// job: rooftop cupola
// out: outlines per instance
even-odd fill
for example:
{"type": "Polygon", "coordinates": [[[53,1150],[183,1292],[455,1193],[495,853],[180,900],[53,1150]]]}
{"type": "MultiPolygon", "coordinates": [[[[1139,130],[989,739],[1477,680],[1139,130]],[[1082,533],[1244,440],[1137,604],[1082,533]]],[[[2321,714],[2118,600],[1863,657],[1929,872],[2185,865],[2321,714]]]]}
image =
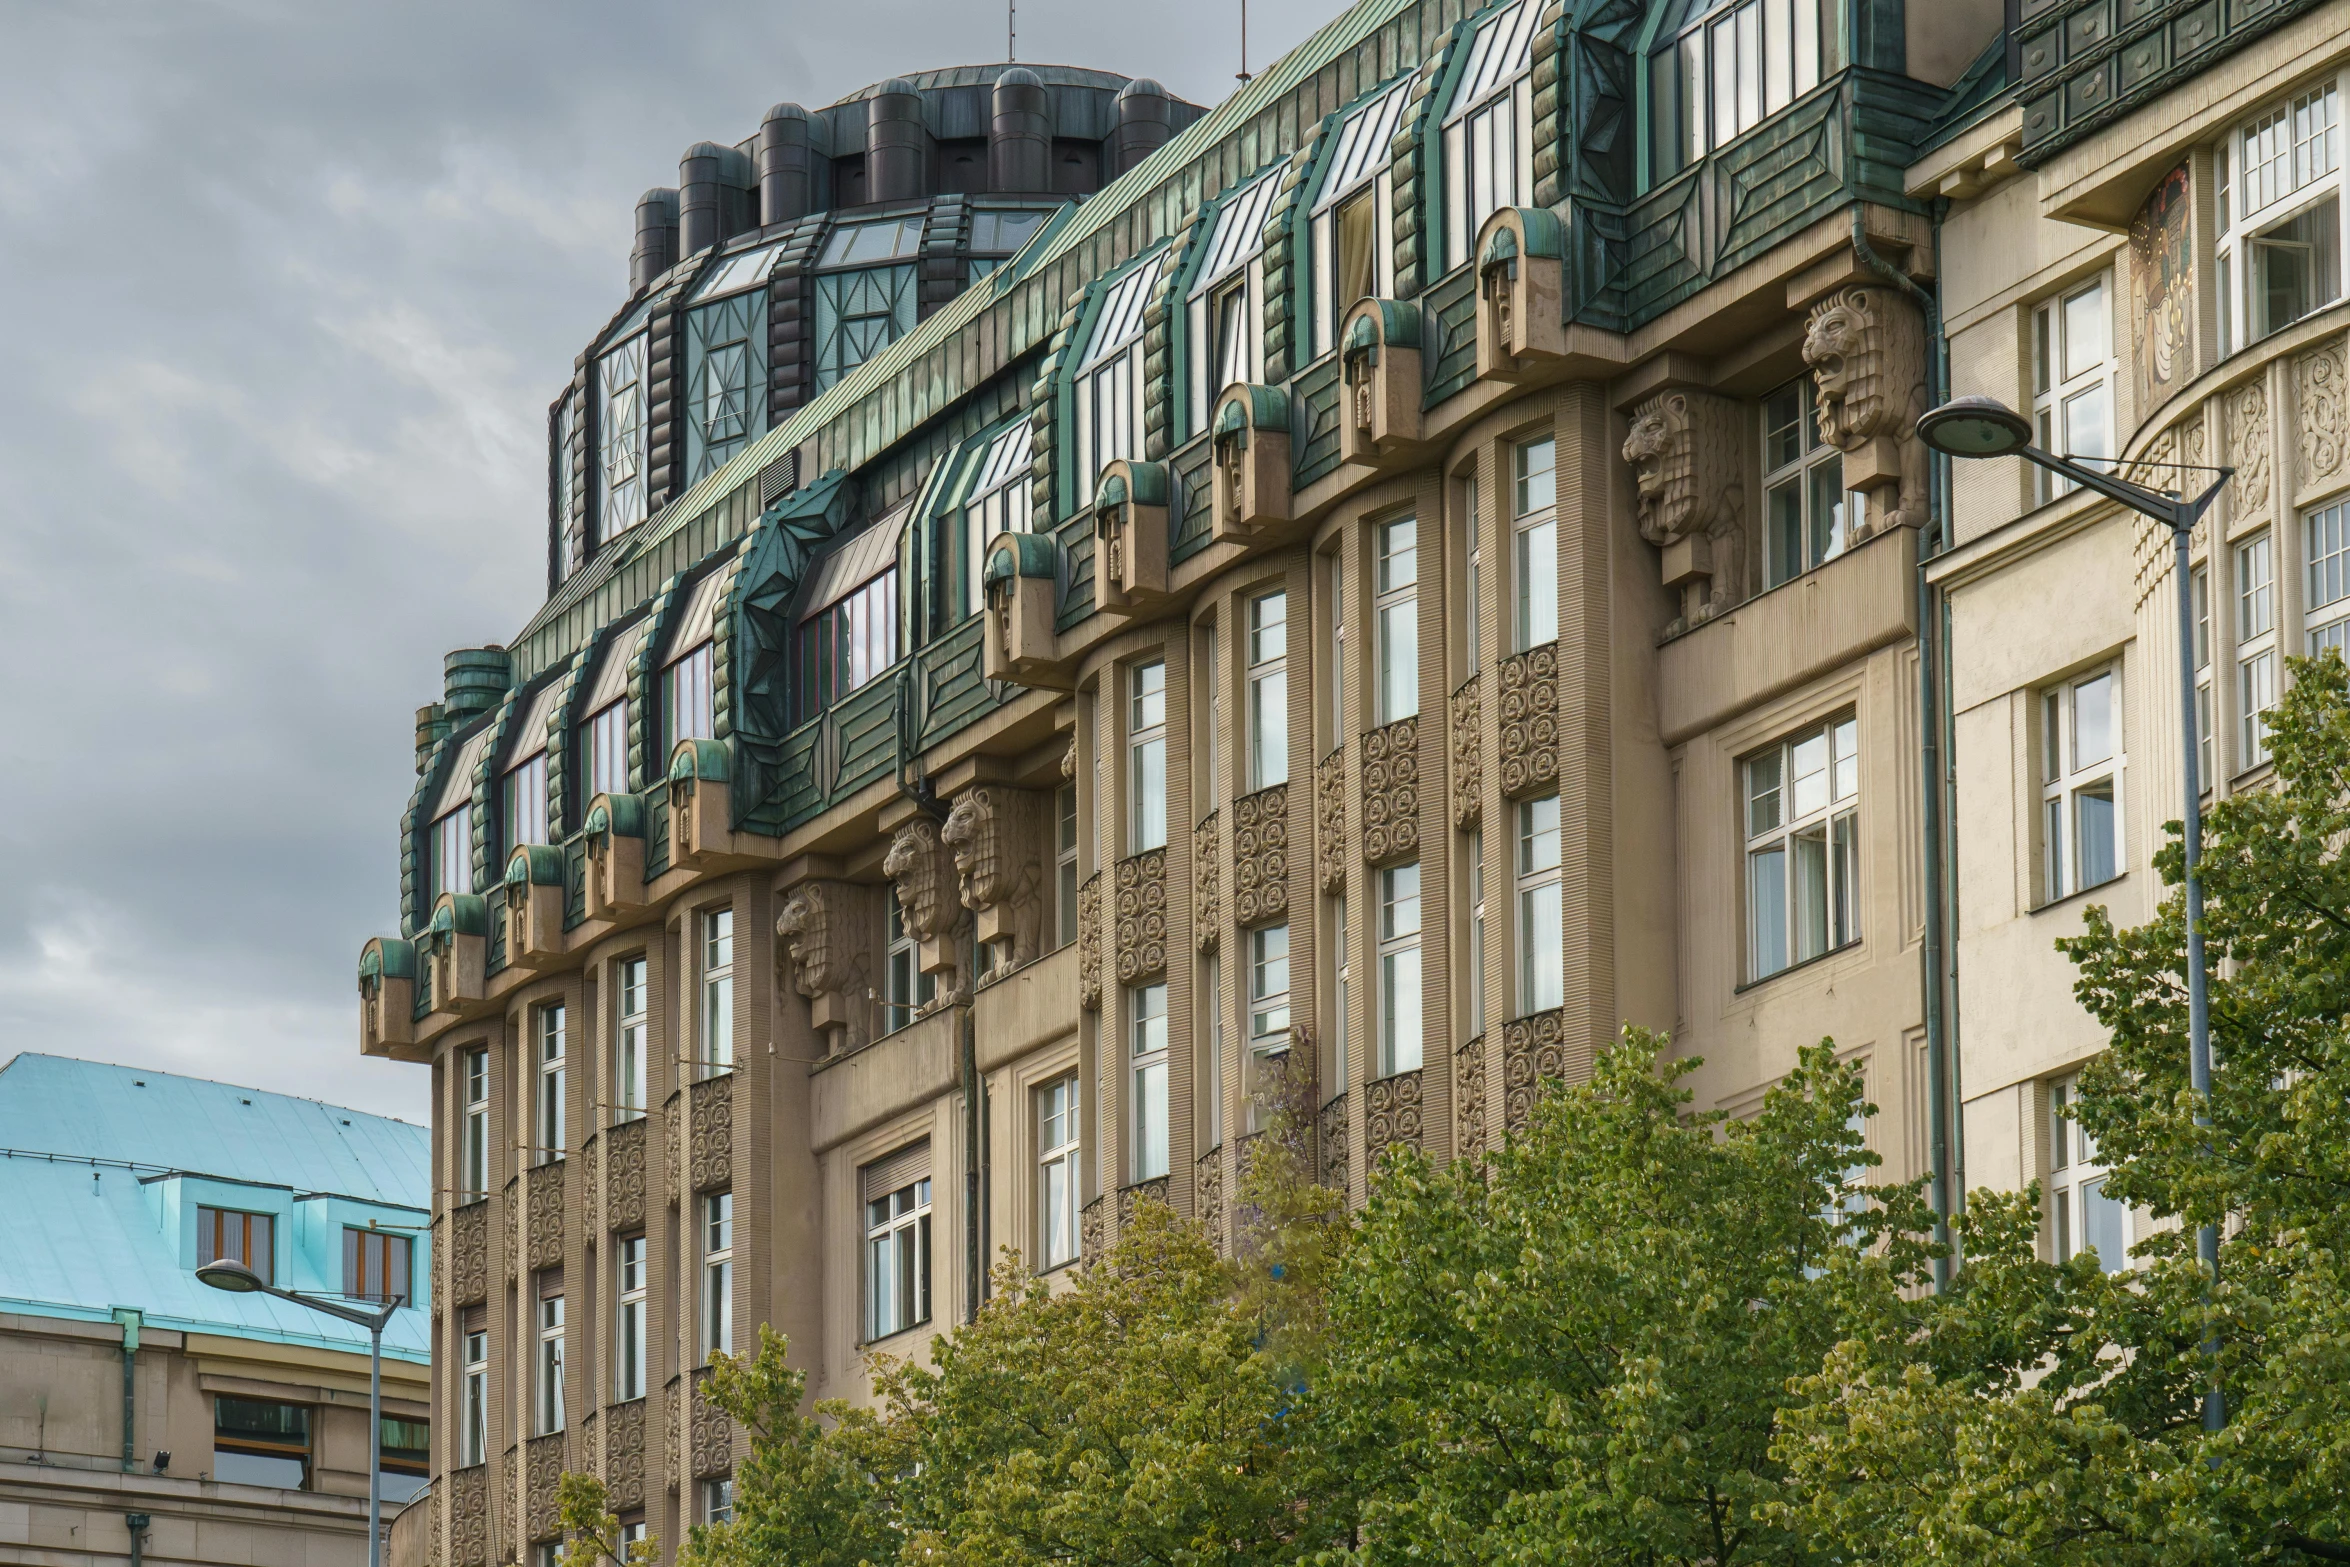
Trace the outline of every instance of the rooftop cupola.
{"type": "Polygon", "coordinates": [[[702,141],[689,148],[680,163],[680,185],[678,191],[678,241],[681,256],[692,256],[755,225],[756,180],[750,159],[738,149],[702,141]]]}
{"type": "Polygon", "coordinates": [[[916,200],[928,194],[929,135],[920,91],[910,82],[900,77],[883,83],[868,103],[867,199],[872,202],[916,200]]]}
{"type": "Polygon", "coordinates": [[[1119,91],[1116,101],[1118,115],[1114,138],[1115,161],[1112,176],[1121,175],[1136,166],[1170,138],[1172,131],[1172,102],[1166,90],[1152,78],[1135,78],[1119,91]]]}
{"type": "Polygon", "coordinates": [[[669,188],[653,188],[641,195],[636,208],[636,239],[631,255],[630,278],[631,293],[641,290],[670,269],[677,261],[679,230],[679,192],[669,188]]]}
{"type": "Polygon", "coordinates": [[[998,76],[993,86],[989,149],[989,190],[997,192],[1042,192],[1051,190],[1053,122],[1051,95],[1034,72],[1015,65],[998,76]]]}
{"type": "Polygon", "coordinates": [[[794,221],[822,207],[816,188],[816,155],[810,114],[801,105],[786,102],[771,106],[762,120],[756,144],[762,226],[794,221]]]}

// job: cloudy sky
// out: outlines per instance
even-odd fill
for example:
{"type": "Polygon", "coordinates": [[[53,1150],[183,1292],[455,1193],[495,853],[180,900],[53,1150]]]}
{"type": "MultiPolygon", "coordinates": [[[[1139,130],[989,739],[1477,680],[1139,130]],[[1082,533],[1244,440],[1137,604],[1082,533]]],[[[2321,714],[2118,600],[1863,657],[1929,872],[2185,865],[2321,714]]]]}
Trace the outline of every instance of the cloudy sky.
{"type": "MultiPolygon", "coordinates": [[[[0,1060],[27,1049],[113,1060],[309,1095],[422,1121],[425,1071],[359,1057],[353,972],[360,943],[395,926],[397,817],[411,786],[413,709],[438,695],[442,652],[511,636],[543,596],[544,408],[624,289],[634,201],[696,140],[739,141],[773,100],[822,104],[893,73],[1004,57],[1004,8],[984,0],[622,6],[606,0],[0,0],[0,297],[10,301],[0,355],[0,1060]]],[[[1020,58],[1152,75],[1194,102],[1218,102],[1237,68],[1239,1],[1019,0],[1020,58]]],[[[1342,0],[1253,0],[1250,63],[1260,68],[1338,12],[1342,0]]]]}

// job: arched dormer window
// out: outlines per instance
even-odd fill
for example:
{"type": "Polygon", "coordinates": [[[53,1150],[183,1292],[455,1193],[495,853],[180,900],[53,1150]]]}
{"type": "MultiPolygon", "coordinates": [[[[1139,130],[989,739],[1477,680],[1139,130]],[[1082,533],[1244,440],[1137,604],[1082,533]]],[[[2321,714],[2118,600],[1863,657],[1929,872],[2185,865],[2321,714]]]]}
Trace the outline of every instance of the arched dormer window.
{"type": "Polygon", "coordinates": [[[1263,230],[1279,186],[1279,166],[1226,195],[1187,293],[1192,363],[1192,429],[1204,425],[1206,409],[1228,385],[1257,380],[1262,367],[1264,281],[1262,271],[1263,230]]]}
{"type": "Polygon", "coordinates": [[[1090,505],[1102,468],[1112,459],[1142,455],[1142,337],[1145,307],[1167,264],[1168,252],[1162,249],[1110,282],[1094,315],[1085,352],[1078,357],[1074,386],[1073,472],[1078,506],[1090,505]]]}
{"type": "Polygon", "coordinates": [[[1531,203],[1533,186],[1531,58],[1541,0],[1513,0],[1485,17],[1472,37],[1442,127],[1448,266],[1468,260],[1471,243],[1487,217],[1501,207],[1531,203]]]}
{"type": "Polygon", "coordinates": [[[1337,129],[1310,220],[1315,302],[1314,356],[1330,351],[1340,323],[1359,298],[1389,296],[1393,289],[1392,179],[1389,170],[1390,145],[1411,85],[1408,77],[1382,89],[1348,113],[1337,129]]]}

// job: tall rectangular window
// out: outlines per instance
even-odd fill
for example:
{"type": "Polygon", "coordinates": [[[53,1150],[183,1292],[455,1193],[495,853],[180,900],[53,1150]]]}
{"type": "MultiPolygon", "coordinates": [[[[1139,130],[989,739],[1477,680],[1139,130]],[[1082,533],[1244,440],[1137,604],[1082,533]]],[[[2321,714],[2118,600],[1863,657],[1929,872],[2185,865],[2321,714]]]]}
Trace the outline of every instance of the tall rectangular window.
{"type": "Polygon", "coordinates": [[[2192,572],[2194,623],[2194,664],[2196,672],[2196,716],[2198,740],[2198,785],[2201,790],[2210,790],[2214,780],[2210,578],[2208,565],[2197,565],[2192,572]]]}
{"type": "Polygon", "coordinates": [[[1129,854],[1165,847],[1167,839],[1166,721],[1167,717],[1166,665],[1156,660],[1129,669],[1128,754],[1131,809],[1129,854]]]}
{"type": "Polygon", "coordinates": [[[894,886],[887,895],[885,943],[885,1027],[892,1032],[910,1025],[935,996],[935,976],[920,969],[919,940],[907,929],[894,886]]]}
{"type": "Polygon", "coordinates": [[[343,1294],[381,1304],[410,1299],[412,1253],[413,1242],[409,1237],[370,1228],[346,1225],[343,1230],[343,1294]]]}
{"type": "Polygon", "coordinates": [[[459,1467],[477,1466],[485,1462],[487,1453],[488,1395],[487,1376],[488,1336],[485,1330],[475,1329],[463,1333],[460,1452],[459,1467]]]}
{"type": "Polygon", "coordinates": [[[1276,591],[1251,600],[1248,606],[1247,701],[1249,788],[1253,791],[1288,781],[1286,592],[1276,591]]]}
{"type": "Polygon", "coordinates": [[[2042,815],[2043,897],[2052,901],[2113,879],[2121,872],[2119,786],[2122,765],[2116,669],[2108,667],[2068,681],[2042,693],[2042,815]]]}
{"type": "Polygon", "coordinates": [[[565,1298],[559,1293],[542,1294],[537,1303],[537,1354],[535,1370],[535,1400],[536,1434],[545,1435],[565,1429],[563,1377],[565,1360],[565,1298]]]}
{"type": "Polygon", "coordinates": [[[1036,1090],[1038,1233],[1037,1252],[1042,1272],[1076,1261],[1081,1253],[1080,1218],[1083,1204],[1078,1160],[1080,1148],[1079,1081],[1071,1074],[1036,1090]]]}
{"type": "Polygon", "coordinates": [[[2219,153],[2217,270],[2220,278],[2222,351],[2278,331],[2342,297],[2342,167],[2337,83],[2328,81],[2244,123],[2219,153]]]}
{"type": "MultiPolygon", "coordinates": [[[[2035,307],[2033,333],[2034,415],[2038,444],[2047,452],[2101,460],[2112,455],[2112,387],[2116,378],[2106,279],[2102,277],[2035,307]]],[[[2035,466],[2036,500],[2042,504],[2072,489],[2069,481],[2035,466]]]]}
{"type": "Polygon", "coordinates": [[[647,1387],[647,1277],[644,1235],[622,1237],[616,1244],[617,1275],[614,1347],[615,1397],[622,1401],[643,1397],[647,1387]]]}
{"type": "Polygon", "coordinates": [[[1032,432],[1026,417],[1022,417],[990,442],[971,485],[971,498],[964,504],[965,597],[964,614],[976,614],[984,607],[982,575],[989,546],[1001,533],[1030,531],[1032,505],[1030,476],[1032,432]]]}
{"type": "Polygon", "coordinates": [[[1446,254],[1450,265],[1465,261],[1482,224],[1496,209],[1524,202],[1531,194],[1531,52],[1540,7],[1536,0],[1521,0],[1493,11],[1470,38],[1441,131],[1447,197],[1446,254]]]}
{"type": "Polygon", "coordinates": [[[1351,937],[1348,900],[1342,891],[1333,899],[1335,968],[1334,1013],[1331,1023],[1334,1091],[1343,1091],[1349,1080],[1351,992],[1351,937]]]}
{"type": "Polygon", "coordinates": [[[1290,1003],[1289,927],[1282,923],[1249,932],[1249,1026],[1251,1047],[1267,1053],[1288,1048],[1291,1012],[1290,1003]]]}
{"type": "Polygon", "coordinates": [[[559,1003],[538,1008],[535,1137],[537,1163],[561,1158],[565,1150],[566,1054],[565,1050],[565,1008],[559,1003]]]}
{"type": "Polygon", "coordinates": [[[1163,983],[1136,987],[1129,992],[1133,1146],[1131,1179],[1137,1183],[1168,1175],[1170,1158],[1167,988],[1163,983]]]}
{"type": "Polygon", "coordinates": [[[214,1261],[230,1261],[242,1264],[267,1283],[274,1283],[274,1219],[273,1215],[201,1206],[197,1210],[197,1268],[214,1261]]]}
{"type": "Polygon", "coordinates": [[[732,1254],[733,1224],[731,1191],[708,1194],[701,1201],[702,1299],[702,1356],[705,1361],[717,1353],[732,1353],[732,1254]]]}
{"type": "Polygon", "coordinates": [[[1079,893],[1079,848],[1077,791],[1074,783],[1060,786],[1056,793],[1056,909],[1060,944],[1065,945],[1076,940],[1079,893]]]}
{"type": "Polygon", "coordinates": [[[734,1481],[730,1478],[716,1478],[702,1481],[699,1486],[701,1523],[711,1525],[730,1524],[734,1517],[734,1481]]]}
{"type": "Polygon", "coordinates": [[[2265,531],[2235,547],[2234,558],[2237,603],[2238,667],[2237,694],[2239,765],[2248,768],[2268,760],[2268,726],[2264,715],[2276,701],[2277,653],[2275,643],[2276,612],[2271,535],[2265,531]]]}
{"type": "Polygon", "coordinates": [[[2350,660],[2350,504],[2338,502],[2303,514],[2307,584],[2305,601],[2307,653],[2314,657],[2331,648],[2350,660]]]}
{"type": "Polygon", "coordinates": [[[647,421],[643,387],[648,337],[638,331],[597,360],[596,377],[600,475],[599,540],[608,540],[646,519],[647,421]]]}
{"type": "Polygon", "coordinates": [[[517,847],[548,842],[546,755],[543,751],[506,772],[502,787],[505,835],[502,847],[509,853],[517,847]]]}
{"type": "Polygon", "coordinates": [[[1345,572],[1343,552],[1335,549],[1328,558],[1328,589],[1331,611],[1333,656],[1328,660],[1328,690],[1331,719],[1331,750],[1345,744],[1349,734],[1346,699],[1347,629],[1345,618],[1345,572]]]}
{"type": "Polygon", "coordinates": [[[1559,796],[1551,795],[1521,802],[1517,807],[1515,867],[1519,958],[1518,1006],[1521,1017],[1561,1006],[1564,1000],[1562,840],[1559,796]]]}
{"type": "Polygon", "coordinates": [[[1555,438],[1546,437],[1514,447],[1513,501],[1514,563],[1517,587],[1513,650],[1522,652],[1557,640],[1558,633],[1558,569],[1555,491],[1555,438]]]}
{"type": "Polygon", "coordinates": [[[1383,725],[1417,714],[1419,665],[1416,551],[1416,520],[1406,517],[1378,527],[1375,615],[1376,643],[1376,722],[1383,725]]]}
{"type": "Polygon", "coordinates": [[[1412,863],[1379,872],[1379,980],[1381,1076],[1385,1077],[1421,1068],[1423,1031],[1420,888],[1420,865],[1412,863]]]}
{"type": "Polygon", "coordinates": [[[710,1071],[730,1070],[733,1063],[734,982],[733,967],[733,912],[730,907],[705,911],[701,918],[701,1062],[710,1071]]]}
{"type": "Polygon", "coordinates": [[[1732,141],[1813,89],[1833,64],[1835,28],[1841,12],[1819,0],[1748,0],[1732,9],[1714,11],[1676,38],[1667,38],[1649,57],[1651,127],[1649,181],[1652,186],[1732,141]]]}
{"type": "Polygon", "coordinates": [[[2051,1167],[2048,1192],[2055,1260],[2062,1263],[2081,1252],[2094,1250],[2104,1273],[2120,1272],[2129,1268],[2131,1215],[2127,1207],[2104,1193],[2106,1171],[2093,1136],[2072,1117],[2079,1097],[2077,1078],[2067,1078],[2050,1085],[2048,1090],[2051,1167]]]}
{"type": "Polygon", "coordinates": [[[1469,1006],[1469,1036],[1473,1038],[1483,1035],[1486,1024],[1485,960],[1486,956],[1486,920],[1482,831],[1470,833],[1465,840],[1468,922],[1468,971],[1466,976],[1469,1006]]]}
{"type": "Polygon", "coordinates": [[[463,1184],[465,1201],[487,1195],[490,1177],[488,1055],[485,1048],[464,1052],[463,1184]]]}
{"type": "Polygon", "coordinates": [[[670,664],[664,673],[662,709],[666,726],[662,760],[665,765],[667,754],[682,740],[714,738],[715,730],[713,679],[713,645],[705,642],[670,664]]]}
{"type": "Polygon", "coordinates": [[[628,792],[627,751],[627,703],[625,699],[608,705],[588,719],[587,742],[587,771],[590,795],[628,792]]]}
{"type": "Polygon", "coordinates": [[[434,821],[430,829],[430,850],[432,866],[432,895],[435,899],[446,893],[468,893],[472,891],[471,858],[471,804],[461,804],[434,821]]]}
{"type": "Polygon", "coordinates": [[[1763,404],[1765,576],[1770,587],[1792,579],[1843,553],[1864,500],[1842,489],[1842,452],[1821,438],[1811,380],[1805,376],[1776,389],[1763,404]]]}
{"type": "Polygon", "coordinates": [[[1202,667],[1205,673],[1206,700],[1202,705],[1205,732],[1201,749],[1205,761],[1203,795],[1209,812],[1219,809],[1223,794],[1221,733],[1224,710],[1222,702],[1220,626],[1210,621],[1202,629],[1202,667]]]}
{"type": "Polygon", "coordinates": [[[898,615],[899,577],[895,565],[816,611],[800,625],[800,691],[798,717],[801,722],[818,716],[837,700],[866,685],[895,664],[899,656],[898,615]]]}
{"type": "Polygon", "coordinates": [[[1483,580],[1482,534],[1478,506],[1478,484],[1472,475],[1465,481],[1463,510],[1467,531],[1463,585],[1463,636],[1465,673],[1473,677],[1481,668],[1481,639],[1483,580]]]}
{"type": "Polygon", "coordinates": [[[930,1320],[930,1253],[931,1181],[924,1175],[895,1188],[875,1191],[869,1185],[866,1205],[867,1289],[866,1340],[879,1340],[930,1320]]]}
{"type": "Polygon", "coordinates": [[[639,1119],[647,1107],[651,1072],[648,1023],[649,999],[646,958],[638,956],[622,959],[616,969],[617,1038],[615,1052],[614,1110],[619,1121],[639,1119]]]}
{"type": "Polygon", "coordinates": [[[1848,717],[1819,726],[1745,761],[1746,852],[1750,979],[1759,979],[1857,940],[1857,723],[1848,717]]]}

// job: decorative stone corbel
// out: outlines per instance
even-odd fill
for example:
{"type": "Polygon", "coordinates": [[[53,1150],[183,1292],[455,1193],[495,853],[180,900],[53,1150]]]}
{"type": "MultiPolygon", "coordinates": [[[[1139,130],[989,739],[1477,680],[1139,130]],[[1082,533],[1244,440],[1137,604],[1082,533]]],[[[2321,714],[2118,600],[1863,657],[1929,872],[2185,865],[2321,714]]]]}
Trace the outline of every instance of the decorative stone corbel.
{"type": "Polygon", "coordinates": [[[361,1000],[362,1054],[372,1056],[392,1056],[415,1042],[414,1015],[417,956],[414,943],[396,938],[374,938],[364,945],[358,969],[358,987],[361,1000]]]}
{"type": "Polygon", "coordinates": [[[1170,472],[1166,464],[1120,458],[1105,466],[1096,493],[1095,601],[1098,608],[1128,616],[1150,613],[1164,604],[1168,596],[1170,472]]]}
{"type": "Polygon", "coordinates": [[[997,784],[981,784],[959,795],[939,835],[957,870],[959,903],[973,914],[983,969],[1026,964],[1039,954],[1044,910],[1046,813],[1042,799],[1034,793],[997,784]]]}
{"type": "Polygon", "coordinates": [[[857,1049],[872,1037],[874,975],[870,963],[870,942],[858,938],[878,927],[875,890],[839,880],[810,880],[799,883],[786,894],[776,920],[778,964],[787,971],[792,988],[809,1002],[811,1024],[826,1053],[857,1049]]]}
{"type": "Polygon", "coordinates": [[[644,879],[646,820],[645,796],[624,793],[598,795],[593,799],[581,825],[586,853],[585,917],[592,921],[609,921],[631,916],[649,907],[644,879]]]}
{"type": "Polygon", "coordinates": [[[1390,300],[1365,298],[1351,307],[1340,335],[1346,413],[1343,431],[1343,456],[1348,462],[1375,463],[1417,443],[1421,439],[1422,363],[1419,310],[1414,306],[1390,300]]]}
{"type": "Polygon", "coordinates": [[[1055,679],[1057,543],[1050,534],[1006,533],[998,535],[988,549],[982,580],[987,615],[984,656],[986,679],[1032,685],[1068,685],[1066,678],[1055,679]]]}
{"type": "Polygon", "coordinates": [[[1744,432],[1749,419],[1738,403],[1702,392],[1674,390],[1655,395],[1637,409],[1622,451],[1634,474],[1641,536],[1661,550],[1663,583],[1679,595],[1680,613],[1665,632],[1674,635],[1732,606],[1744,586],[1744,432]]]}
{"type": "Polygon", "coordinates": [[[1546,208],[1504,207],[1492,214],[1480,228],[1476,246],[1480,305],[1476,317],[1478,373],[1483,378],[1507,381],[1525,378],[1541,364],[1564,357],[1564,228],[1557,215],[1546,208]]]}
{"type": "Polygon", "coordinates": [[[1823,439],[1843,452],[1843,488],[1866,496],[1866,513],[1842,542],[1850,546],[1890,526],[1922,526],[1927,516],[1927,453],[1914,428],[1927,407],[1925,322],[1916,307],[1889,288],[1860,284],[1842,288],[1812,308],[1803,343],[1803,357],[1814,373],[1817,417],[1823,439]]]}
{"type": "Polygon", "coordinates": [[[939,992],[951,995],[961,984],[958,944],[955,939],[965,913],[956,894],[957,875],[954,861],[941,840],[939,825],[925,817],[900,827],[884,860],[883,871],[894,886],[907,932],[918,940],[918,964],[922,972],[942,977],[939,992]]]}
{"type": "Polygon", "coordinates": [[[1294,493],[1288,396],[1279,388],[1235,382],[1220,396],[1211,420],[1214,468],[1213,537],[1218,541],[1245,539],[1261,528],[1290,520],[1294,493]]]}
{"type": "Polygon", "coordinates": [[[671,752],[663,804],[670,814],[670,867],[700,870],[719,858],[739,852],[731,821],[730,762],[727,747],[718,740],[704,738],[680,740],[671,752]]]}
{"type": "Polygon", "coordinates": [[[497,917],[504,921],[506,966],[535,972],[555,966],[565,948],[563,925],[565,894],[564,851],[551,845],[518,846],[509,857],[502,886],[494,895],[497,917]]]}
{"type": "Polygon", "coordinates": [[[486,900],[474,894],[443,893],[437,901],[429,927],[416,942],[420,972],[428,993],[428,1012],[467,1018],[485,1009],[488,912],[486,900]]]}

